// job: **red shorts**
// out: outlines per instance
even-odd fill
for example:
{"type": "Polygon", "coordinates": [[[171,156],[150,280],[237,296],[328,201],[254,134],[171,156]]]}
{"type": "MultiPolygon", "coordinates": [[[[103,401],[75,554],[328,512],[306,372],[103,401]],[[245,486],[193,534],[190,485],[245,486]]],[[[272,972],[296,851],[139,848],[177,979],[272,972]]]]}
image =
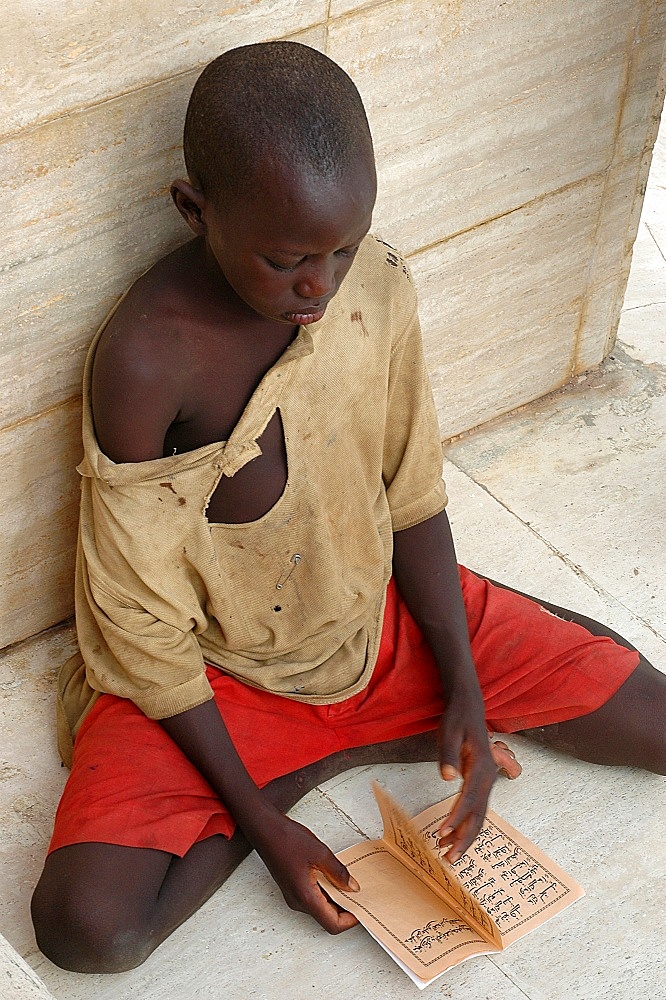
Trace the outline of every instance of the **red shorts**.
{"type": "MultiPolygon", "coordinates": [[[[182,857],[194,843],[217,833],[230,837],[236,824],[216,794],[157,722],[149,719],[130,701],[106,694],[100,697],[81,727],[75,743],[73,766],[58,809],[50,851],[75,843],[94,842],[159,849],[182,857]]],[[[392,580],[389,586],[378,660],[368,687],[357,695],[335,705],[313,706],[254,689],[209,666],[208,673],[215,697],[234,743],[252,778],[261,787],[278,776],[300,769],[339,750],[383,742],[435,729],[443,711],[439,680],[430,651],[392,580]]],[[[637,666],[638,654],[551,615],[536,603],[495,586],[460,567],[473,656],[485,702],[487,723],[493,731],[512,732],[551,724],[590,713],[608,701],[637,666]]]]}

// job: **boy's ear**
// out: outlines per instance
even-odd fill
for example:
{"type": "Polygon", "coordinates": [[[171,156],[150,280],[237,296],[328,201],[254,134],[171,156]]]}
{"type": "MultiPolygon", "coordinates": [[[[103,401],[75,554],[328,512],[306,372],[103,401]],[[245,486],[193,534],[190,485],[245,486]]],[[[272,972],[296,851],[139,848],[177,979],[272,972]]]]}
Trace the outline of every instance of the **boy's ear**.
{"type": "Polygon", "coordinates": [[[206,204],[206,199],[203,192],[194,187],[187,180],[177,179],[171,185],[170,192],[176,207],[192,231],[198,236],[206,236],[206,224],[204,218],[204,212],[206,204]]]}

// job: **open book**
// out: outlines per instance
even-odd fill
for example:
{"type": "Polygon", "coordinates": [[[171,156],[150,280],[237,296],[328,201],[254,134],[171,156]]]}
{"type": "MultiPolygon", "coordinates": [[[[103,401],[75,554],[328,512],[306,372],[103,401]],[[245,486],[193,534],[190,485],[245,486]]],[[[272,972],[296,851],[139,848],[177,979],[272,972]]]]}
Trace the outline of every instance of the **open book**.
{"type": "Polygon", "coordinates": [[[453,867],[446,862],[437,846],[438,830],[455,805],[456,795],[448,798],[410,819],[399,806],[377,783],[372,784],[384,824],[383,839],[352,846],[337,855],[362,887],[358,893],[341,892],[322,878],[322,885],[333,900],[357,918],[421,989],[452,967],[470,957],[499,952],[585,894],[578,884],[500,817],[488,809],[479,837],[453,867]]]}

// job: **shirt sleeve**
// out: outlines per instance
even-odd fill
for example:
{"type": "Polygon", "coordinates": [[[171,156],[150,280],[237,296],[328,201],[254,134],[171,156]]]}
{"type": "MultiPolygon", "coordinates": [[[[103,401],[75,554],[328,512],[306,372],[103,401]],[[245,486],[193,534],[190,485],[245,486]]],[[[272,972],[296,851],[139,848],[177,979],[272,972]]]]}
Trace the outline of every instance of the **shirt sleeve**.
{"type": "Polygon", "coordinates": [[[443,459],[440,433],[436,410],[424,358],[422,340],[417,311],[415,304],[411,316],[393,347],[390,364],[387,414],[383,460],[383,476],[391,515],[393,532],[404,530],[437,514],[446,506],[447,498],[442,476],[443,459]]]}
{"type": "Polygon", "coordinates": [[[85,477],[83,483],[76,581],[76,607],[79,644],[86,666],[87,681],[93,689],[131,699],[148,717],[157,719],[172,716],[209,700],[212,696],[197,635],[206,628],[205,601],[198,592],[196,580],[185,562],[177,559],[177,551],[182,549],[182,538],[154,533],[142,541],[138,528],[142,514],[140,501],[129,491],[114,489],[98,479],[85,477]]]}

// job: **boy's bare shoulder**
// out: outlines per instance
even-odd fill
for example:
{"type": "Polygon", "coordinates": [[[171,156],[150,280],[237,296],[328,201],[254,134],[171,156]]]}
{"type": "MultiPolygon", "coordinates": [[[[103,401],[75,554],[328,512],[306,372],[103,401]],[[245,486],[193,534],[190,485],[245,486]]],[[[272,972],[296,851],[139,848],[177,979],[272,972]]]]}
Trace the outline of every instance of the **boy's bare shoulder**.
{"type": "Polygon", "coordinates": [[[163,348],[168,344],[174,346],[187,335],[188,326],[192,323],[196,309],[196,280],[193,273],[191,244],[186,244],[157,262],[131,286],[105,328],[97,348],[95,364],[105,355],[119,362],[127,358],[134,364],[143,360],[159,365],[164,358],[163,348]]]}
{"type": "Polygon", "coordinates": [[[92,408],[96,434],[102,451],[116,462],[136,462],[162,457],[165,433],[180,411],[191,330],[196,326],[197,303],[196,282],[192,266],[192,244],[186,244],[158,262],[134,283],[105,327],[96,349],[92,375],[92,408]]]}

